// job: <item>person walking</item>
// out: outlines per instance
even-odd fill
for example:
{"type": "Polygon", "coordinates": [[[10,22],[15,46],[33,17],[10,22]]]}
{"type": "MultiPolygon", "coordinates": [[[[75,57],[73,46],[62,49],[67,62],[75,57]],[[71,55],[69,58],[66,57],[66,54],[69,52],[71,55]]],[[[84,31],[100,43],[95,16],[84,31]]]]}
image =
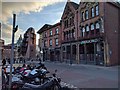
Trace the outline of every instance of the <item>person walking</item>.
{"type": "Polygon", "coordinates": [[[3,58],[2,65],[4,66],[6,64],[6,60],[4,59],[3,58]]]}

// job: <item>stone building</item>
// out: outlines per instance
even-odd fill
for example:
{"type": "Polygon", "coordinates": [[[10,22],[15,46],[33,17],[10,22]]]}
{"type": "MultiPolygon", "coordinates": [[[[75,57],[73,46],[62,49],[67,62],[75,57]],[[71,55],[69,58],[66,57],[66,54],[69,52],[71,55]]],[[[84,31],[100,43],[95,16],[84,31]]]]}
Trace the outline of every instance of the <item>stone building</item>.
{"type": "Polygon", "coordinates": [[[20,51],[21,55],[21,57],[23,57],[27,59],[32,59],[36,58],[36,36],[34,28],[30,27],[31,28],[28,28],[24,35],[21,47],[20,51]]]}

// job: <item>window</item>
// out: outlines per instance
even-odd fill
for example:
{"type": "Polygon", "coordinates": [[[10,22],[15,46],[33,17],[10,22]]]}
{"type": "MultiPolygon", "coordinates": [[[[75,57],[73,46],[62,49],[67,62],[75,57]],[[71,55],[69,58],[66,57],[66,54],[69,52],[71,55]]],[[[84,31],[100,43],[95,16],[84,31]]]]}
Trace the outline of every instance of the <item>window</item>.
{"type": "Polygon", "coordinates": [[[96,14],[96,16],[99,15],[99,9],[98,4],[95,8],[96,14]]]}
{"type": "Polygon", "coordinates": [[[86,28],[82,27],[82,37],[84,37],[85,33],[85,29],[86,28]]]}
{"type": "Polygon", "coordinates": [[[55,41],[56,47],[58,44],[58,38],[56,38],[55,41]]]}
{"type": "Polygon", "coordinates": [[[89,29],[89,26],[87,24],[86,26],[86,30],[88,33],[89,29]]]}
{"type": "Polygon", "coordinates": [[[88,19],[88,10],[86,10],[85,13],[85,19],[88,19]]]}
{"type": "Polygon", "coordinates": [[[95,25],[96,30],[96,34],[99,34],[100,32],[100,25],[97,21],[95,25]]]}
{"type": "Polygon", "coordinates": [[[97,22],[95,26],[96,29],[99,29],[100,28],[100,24],[97,22]]]}
{"type": "Polygon", "coordinates": [[[93,18],[94,16],[94,8],[91,9],[92,13],[91,12],[92,16],[93,18]]]}
{"type": "Polygon", "coordinates": [[[84,12],[82,12],[82,21],[86,20],[85,19],[84,16],[84,12]]]}
{"type": "Polygon", "coordinates": [[[52,46],[52,39],[50,39],[50,46],[52,46]]]}
{"type": "Polygon", "coordinates": [[[91,30],[94,30],[94,24],[91,24],[91,30]]]}
{"type": "Polygon", "coordinates": [[[88,36],[89,32],[89,27],[90,26],[86,25],[86,36],[88,36]]]}
{"type": "Polygon", "coordinates": [[[58,34],[59,33],[59,29],[57,27],[56,29],[56,34],[58,34]]]}
{"type": "Polygon", "coordinates": [[[52,30],[50,30],[50,36],[52,36],[52,30]]]}
{"type": "Polygon", "coordinates": [[[45,48],[47,45],[47,41],[45,39],[44,44],[45,48]]]}
{"type": "Polygon", "coordinates": [[[44,37],[47,37],[47,32],[45,32],[44,37]]]}
{"type": "Polygon", "coordinates": [[[73,33],[73,38],[75,38],[75,30],[73,33]]]}

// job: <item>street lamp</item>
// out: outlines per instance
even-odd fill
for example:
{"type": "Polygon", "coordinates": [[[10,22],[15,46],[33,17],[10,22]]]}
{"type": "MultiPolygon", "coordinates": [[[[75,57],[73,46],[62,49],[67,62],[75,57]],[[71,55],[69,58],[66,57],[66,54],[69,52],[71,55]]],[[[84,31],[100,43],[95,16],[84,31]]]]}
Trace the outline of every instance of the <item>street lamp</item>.
{"type": "Polygon", "coordinates": [[[17,32],[18,26],[19,25],[15,26],[16,16],[16,14],[13,14],[13,25],[12,38],[12,42],[11,51],[11,55],[10,66],[10,70],[9,83],[9,90],[11,90],[12,77],[12,69],[14,58],[14,37],[16,30],[17,32]]]}
{"type": "Polygon", "coordinates": [[[43,51],[40,51],[41,59],[42,62],[43,60],[43,51]]]}

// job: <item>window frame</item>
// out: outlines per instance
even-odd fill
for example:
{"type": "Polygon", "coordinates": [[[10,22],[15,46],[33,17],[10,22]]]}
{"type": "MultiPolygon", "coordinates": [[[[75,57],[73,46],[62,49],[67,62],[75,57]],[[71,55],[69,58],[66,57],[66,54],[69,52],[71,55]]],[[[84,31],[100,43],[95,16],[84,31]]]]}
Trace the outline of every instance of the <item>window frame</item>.
{"type": "Polygon", "coordinates": [[[49,40],[49,45],[52,46],[52,39],[49,40]]]}
{"type": "Polygon", "coordinates": [[[99,14],[99,5],[96,5],[95,8],[95,15],[98,16],[99,14]]]}
{"type": "Polygon", "coordinates": [[[91,16],[92,18],[95,17],[95,11],[93,6],[91,9],[91,16]]]}
{"type": "Polygon", "coordinates": [[[59,41],[58,38],[55,38],[55,45],[58,46],[59,45],[59,41]],[[57,41],[57,42],[56,43],[56,41],[57,41]]]}
{"type": "Polygon", "coordinates": [[[59,29],[57,27],[55,30],[56,35],[57,34],[59,34],[59,29]]]}
{"type": "Polygon", "coordinates": [[[89,13],[87,9],[85,12],[85,19],[89,19],[89,13]]]}
{"type": "Polygon", "coordinates": [[[95,29],[95,26],[94,23],[90,24],[90,29],[91,31],[95,29]],[[92,27],[92,26],[94,26],[92,27]],[[93,28],[93,29],[92,28],[93,28]]]}
{"type": "Polygon", "coordinates": [[[50,36],[54,35],[53,34],[52,30],[50,30],[50,36]]]}

